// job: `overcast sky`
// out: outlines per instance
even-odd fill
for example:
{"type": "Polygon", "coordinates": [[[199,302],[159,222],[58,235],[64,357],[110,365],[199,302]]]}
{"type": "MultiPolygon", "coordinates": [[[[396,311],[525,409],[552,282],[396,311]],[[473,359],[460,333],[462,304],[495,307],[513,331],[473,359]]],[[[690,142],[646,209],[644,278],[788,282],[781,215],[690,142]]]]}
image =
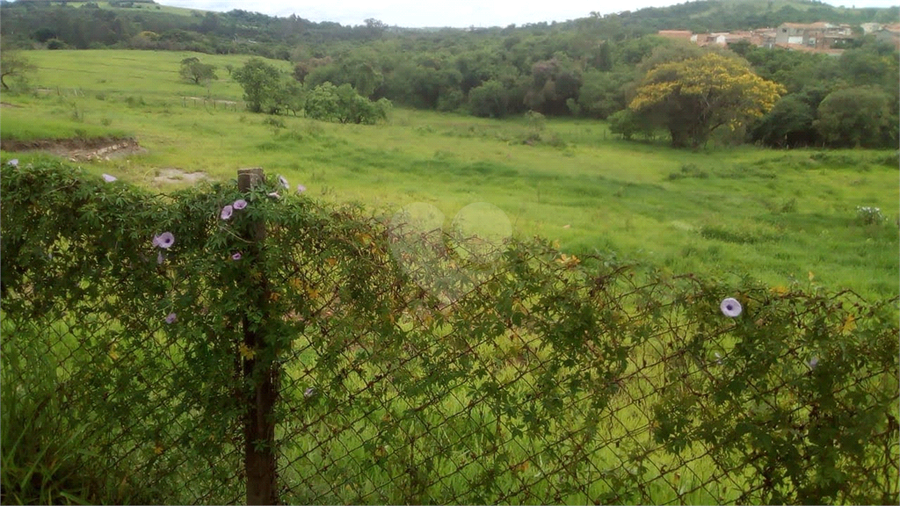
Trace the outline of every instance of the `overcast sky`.
{"type": "MultiPolygon", "coordinates": [[[[593,10],[604,14],[625,10],[637,10],[644,7],[658,7],[682,3],[676,0],[593,1],[579,0],[565,0],[558,2],[543,0],[448,0],[442,1],[410,0],[271,0],[256,2],[232,0],[156,0],[160,4],[224,12],[235,8],[283,17],[293,14],[315,22],[328,21],[349,25],[363,24],[364,19],[375,18],[387,24],[405,27],[479,27],[519,25],[544,21],[562,21],[589,16],[593,10]]],[[[826,1],[834,6],[885,7],[899,4],[899,0],[826,1]]]]}

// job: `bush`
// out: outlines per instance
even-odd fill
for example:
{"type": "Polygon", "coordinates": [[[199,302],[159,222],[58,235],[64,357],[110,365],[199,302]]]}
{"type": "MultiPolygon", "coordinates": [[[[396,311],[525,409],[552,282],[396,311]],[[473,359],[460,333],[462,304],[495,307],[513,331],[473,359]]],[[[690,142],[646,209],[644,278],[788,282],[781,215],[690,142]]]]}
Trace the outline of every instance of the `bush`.
{"type": "Polygon", "coordinates": [[[336,87],[328,81],[312,90],[306,98],[305,111],[307,116],[318,120],[357,124],[372,124],[386,120],[392,105],[385,97],[375,102],[359,95],[351,85],[347,84],[336,87]]]}
{"type": "Polygon", "coordinates": [[[509,98],[505,87],[499,81],[493,80],[489,80],[469,91],[468,100],[469,109],[473,115],[481,117],[498,118],[502,118],[508,115],[509,111],[509,98]]]}
{"type": "Polygon", "coordinates": [[[626,140],[630,140],[635,137],[641,137],[645,139],[653,138],[654,132],[654,127],[640,115],[629,109],[625,109],[612,114],[608,119],[609,128],[611,133],[619,135],[626,140]]]}
{"type": "Polygon", "coordinates": [[[54,38],[47,40],[46,45],[48,50],[58,50],[67,49],[68,45],[64,41],[54,38]]]}

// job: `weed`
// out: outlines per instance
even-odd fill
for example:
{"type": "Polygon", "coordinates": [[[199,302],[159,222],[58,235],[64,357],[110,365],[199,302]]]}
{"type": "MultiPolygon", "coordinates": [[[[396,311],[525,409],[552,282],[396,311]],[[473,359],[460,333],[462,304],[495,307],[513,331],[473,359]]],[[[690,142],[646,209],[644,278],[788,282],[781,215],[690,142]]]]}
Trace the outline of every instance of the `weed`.
{"type": "Polygon", "coordinates": [[[885,222],[886,218],[878,207],[864,206],[857,206],[857,218],[865,225],[879,225],[885,222]]]}

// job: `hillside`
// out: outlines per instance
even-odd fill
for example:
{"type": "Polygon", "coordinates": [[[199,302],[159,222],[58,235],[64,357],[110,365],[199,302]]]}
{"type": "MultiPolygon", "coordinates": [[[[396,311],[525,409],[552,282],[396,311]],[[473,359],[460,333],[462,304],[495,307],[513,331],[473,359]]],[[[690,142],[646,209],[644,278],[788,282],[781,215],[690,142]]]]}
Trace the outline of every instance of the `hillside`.
{"type": "MultiPolygon", "coordinates": [[[[394,36],[402,37],[425,33],[471,33],[467,30],[451,29],[423,30],[416,27],[388,27],[375,20],[361,26],[345,26],[330,22],[316,23],[303,18],[303,12],[282,19],[240,9],[222,13],[173,7],[151,1],[49,2],[42,0],[22,0],[11,2],[4,0],[0,5],[4,22],[0,28],[7,44],[22,45],[55,39],[75,48],[135,44],[134,38],[143,32],[151,32],[165,39],[167,32],[180,31],[169,38],[171,43],[210,53],[241,52],[288,59],[291,51],[281,49],[299,44],[319,44],[331,41],[356,42],[394,36]],[[222,39],[236,40],[236,45],[226,45],[222,39]],[[240,44],[242,38],[253,40],[247,44],[240,44]]],[[[477,35],[505,36],[553,32],[557,33],[589,31],[603,39],[641,36],[663,29],[683,29],[698,32],[722,31],[776,26],[785,22],[804,23],[820,21],[857,25],[868,22],[894,23],[900,16],[900,7],[880,8],[843,8],[807,0],[705,0],[683,3],[668,7],[605,14],[558,23],[541,22],[518,27],[476,29],[477,35]]]]}
{"type": "Polygon", "coordinates": [[[765,27],[774,27],[786,22],[799,23],[810,23],[820,21],[857,25],[868,22],[895,23],[900,15],[900,7],[882,8],[855,8],[835,7],[821,2],[805,0],[706,0],[694,2],[688,2],[664,8],[649,8],[623,13],[618,16],[625,25],[651,30],[676,29],[704,32],[742,30],[765,27]]]}

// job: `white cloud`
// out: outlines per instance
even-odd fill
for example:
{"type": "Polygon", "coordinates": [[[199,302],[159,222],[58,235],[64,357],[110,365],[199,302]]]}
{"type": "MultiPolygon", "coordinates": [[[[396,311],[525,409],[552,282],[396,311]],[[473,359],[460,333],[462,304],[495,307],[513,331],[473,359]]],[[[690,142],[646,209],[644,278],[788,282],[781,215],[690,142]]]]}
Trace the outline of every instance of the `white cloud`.
{"type": "MultiPolygon", "coordinates": [[[[564,2],[550,2],[546,0],[508,0],[496,1],[474,0],[454,0],[442,2],[423,2],[419,0],[386,0],[382,1],[340,0],[328,2],[305,0],[272,0],[250,4],[244,1],[230,0],[156,0],[160,3],[202,10],[225,11],[240,9],[278,16],[288,16],[292,14],[315,22],[329,21],[349,25],[359,25],[369,18],[377,19],[387,24],[405,27],[439,27],[443,26],[462,27],[474,26],[478,27],[520,25],[529,23],[561,21],[589,16],[593,10],[606,14],[623,10],[637,10],[644,7],[658,7],[680,3],[672,0],[638,0],[628,3],[604,2],[580,0],[568,0],[564,2]]],[[[827,3],[837,6],[876,7],[886,7],[897,4],[897,0],[868,0],[851,2],[832,1],[827,3]]]]}

